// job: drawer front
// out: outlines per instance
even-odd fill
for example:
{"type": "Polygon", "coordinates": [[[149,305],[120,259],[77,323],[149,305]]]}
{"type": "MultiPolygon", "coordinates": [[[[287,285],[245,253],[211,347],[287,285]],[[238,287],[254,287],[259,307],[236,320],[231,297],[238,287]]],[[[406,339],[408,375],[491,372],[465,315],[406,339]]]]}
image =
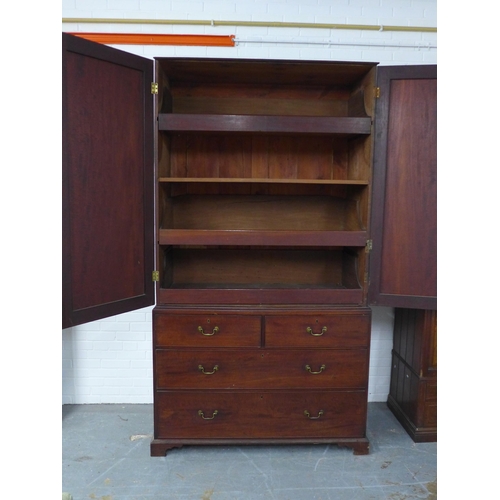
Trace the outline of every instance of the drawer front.
{"type": "Polygon", "coordinates": [[[312,391],[274,392],[189,391],[181,392],[157,392],[155,396],[155,439],[176,438],[289,438],[354,438],[365,437],[366,411],[367,392],[363,391],[356,392],[312,391]]]}
{"type": "Polygon", "coordinates": [[[317,388],[354,389],[366,389],[368,374],[368,350],[361,349],[316,350],[312,349],[268,350],[233,350],[229,351],[221,349],[204,350],[200,349],[180,350],[170,350],[158,349],[155,354],[155,379],[157,389],[227,389],[244,388],[248,389],[273,388],[277,389],[298,388],[313,389],[317,388]]]}
{"type": "Polygon", "coordinates": [[[154,312],[153,318],[154,341],[156,346],[175,347],[258,347],[261,343],[261,316],[203,314],[173,314],[162,312],[154,312]]]}
{"type": "Polygon", "coordinates": [[[321,315],[301,315],[291,316],[285,315],[265,316],[265,347],[313,347],[317,348],[340,347],[368,347],[369,343],[371,318],[370,313],[366,313],[321,315]]]}

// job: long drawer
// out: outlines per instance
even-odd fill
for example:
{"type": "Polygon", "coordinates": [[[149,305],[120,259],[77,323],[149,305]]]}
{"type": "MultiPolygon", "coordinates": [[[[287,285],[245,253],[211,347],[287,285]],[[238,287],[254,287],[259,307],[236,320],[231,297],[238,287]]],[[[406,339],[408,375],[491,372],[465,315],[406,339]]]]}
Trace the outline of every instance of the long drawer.
{"type": "Polygon", "coordinates": [[[341,438],[364,437],[365,433],[367,396],[365,391],[348,391],[344,392],[326,391],[241,391],[237,392],[225,391],[158,391],[155,395],[155,435],[156,439],[181,438],[276,438],[293,439],[299,436],[305,438],[341,438]]]}
{"type": "Polygon", "coordinates": [[[248,350],[201,349],[175,350],[158,349],[156,353],[155,370],[156,389],[198,389],[273,388],[277,389],[300,388],[337,388],[365,389],[368,372],[368,353],[366,349],[348,349],[326,350],[305,349],[271,350],[262,349],[248,350]]]}
{"type": "Polygon", "coordinates": [[[319,315],[308,314],[300,315],[269,315],[265,317],[265,347],[297,347],[312,348],[365,347],[369,346],[370,326],[370,313],[341,313],[343,314],[319,315]]]}
{"type": "Polygon", "coordinates": [[[173,314],[154,311],[153,320],[154,342],[156,346],[175,347],[257,347],[261,345],[261,316],[216,314],[173,314]]]}

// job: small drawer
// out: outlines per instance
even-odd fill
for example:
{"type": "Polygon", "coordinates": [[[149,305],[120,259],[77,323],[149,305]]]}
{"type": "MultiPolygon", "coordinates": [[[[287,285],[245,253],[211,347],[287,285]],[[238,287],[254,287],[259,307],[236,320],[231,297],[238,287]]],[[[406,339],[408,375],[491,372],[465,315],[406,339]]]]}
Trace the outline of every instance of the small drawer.
{"type": "Polygon", "coordinates": [[[265,317],[265,347],[315,347],[319,348],[360,347],[369,347],[371,316],[369,312],[362,313],[343,313],[324,315],[278,315],[265,317]]]}
{"type": "Polygon", "coordinates": [[[261,316],[202,314],[197,313],[184,315],[155,311],[153,315],[154,346],[177,347],[257,347],[261,345],[261,316]]]}
{"type": "Polygon", "coordinates": [[[221,391],[176,391],[172,392],[156,392],[155,397],[155,439],[176,438],[265,438],[269,439],[318,438],[356,438],[365,437],[367,395],[365,391],[340,392],[330,391],[267,391],[243,392],[221,391]]]}
{"type": "Polygon", "coordinates": [[[207,349],[173,350],[157,349],[155,353],[155,377],[157,389],[302,389],[366,389],[368,373],[368,350],[362,349],[318,350],[314,349],[264,350],[241,350],[207,349]]]}

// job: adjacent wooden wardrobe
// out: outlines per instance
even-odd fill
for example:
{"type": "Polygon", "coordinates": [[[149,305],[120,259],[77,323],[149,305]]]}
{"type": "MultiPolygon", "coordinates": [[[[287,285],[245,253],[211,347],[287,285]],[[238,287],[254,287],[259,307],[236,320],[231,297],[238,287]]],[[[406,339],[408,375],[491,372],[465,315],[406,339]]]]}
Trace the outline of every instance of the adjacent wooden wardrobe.
{"type": "Polygon", "coordinates": [[[153,314],[154,431],[151,455],[164,455],[168,449],[189,444],[330,443],[351,447],[356,454],[369,453],[366,424],[371,317],[370,304],[435,309],[435,224],[428,220],[436,206],[428,189],[435,179],[420,187],[418,177],[437,165],[422,166],[421,151],[435,149],[435,137],[423,131],[436,116],[429,87],[435,86],[436,66],[403,67],[405,87],[382,83],[383,70],[374,63],[361,63],[228,59],[158,58],[153,61],[63,34],[63,328],[155,303],[153,314]],[[419,136],[406,126],[409,137],[397,144],[393,140],[400,131],[390,118],[391,102],[405,97],[396,106],[406,108],[425,124],[419,136]],[[425,233],[426,243],[410,249],[407,244],[414,236],[410,224],[417,226],[417,240],[425,233]],[[414,192],[405,180],[391,181],[396,172],[409,170],[414,192]],[[426,192],[426,214],[423,218],[419,197],[426,192]],[[418,154],[409,164],[403,157],[418,154]]]}
{"type": "Polygon", "coordinates": [[[437,441],[437,312],[433,310],[409,309],[397,308],[395,312],[394,339],[394,346],[392,354],[392,367],[390,391],[387,404],[415,442],[437,441]]]}

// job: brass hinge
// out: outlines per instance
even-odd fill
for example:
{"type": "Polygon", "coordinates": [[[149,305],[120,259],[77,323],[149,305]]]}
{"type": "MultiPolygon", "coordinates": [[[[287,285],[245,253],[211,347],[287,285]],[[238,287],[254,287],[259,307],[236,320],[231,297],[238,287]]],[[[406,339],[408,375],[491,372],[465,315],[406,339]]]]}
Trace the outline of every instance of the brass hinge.
{"type": "Polygon", "coordinates": [[[365,248],[365,252],[368,253],[373,249],[373,242],[370,238],[369,240],[367,240],[365,248]]]}
{"type": "Polygon", "coordinates": [[[159,280],[159,271],[153,271],[152,274],[152,281],[154,282],[158,282],[159,280]]]}
{"type": "Polygon", "coordinates": [[[380,98],[381,90],[380,92],[380,87],[375,87],[375,98],[380,98]]]}
{"type": "Polygon", "coordinates": [[[158,83],[154,82],[152,82],[151,85],[151,93],[156,95],[157,93],[158,95],[158,83]]]}

